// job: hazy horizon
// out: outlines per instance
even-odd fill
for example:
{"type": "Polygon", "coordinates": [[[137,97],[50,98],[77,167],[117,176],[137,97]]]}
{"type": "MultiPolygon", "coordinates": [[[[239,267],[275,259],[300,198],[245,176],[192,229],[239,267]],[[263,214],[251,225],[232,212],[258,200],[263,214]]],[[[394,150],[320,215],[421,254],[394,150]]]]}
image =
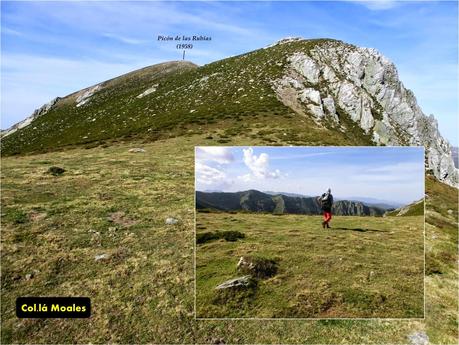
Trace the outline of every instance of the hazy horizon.
{"type": "Polygon", "coordinates": [[[196,147],[195,165],[196,179],[196,190],[201,191],[213,190],[227,192],[235,192],[253,189],[263,192],[269,191],[314,196],[320,195],[330,188],[334,197],[339,199],[360,198],[371,198],[405,205],[424,198],[424,149],[420,147],[258,147],[196,147]]]}

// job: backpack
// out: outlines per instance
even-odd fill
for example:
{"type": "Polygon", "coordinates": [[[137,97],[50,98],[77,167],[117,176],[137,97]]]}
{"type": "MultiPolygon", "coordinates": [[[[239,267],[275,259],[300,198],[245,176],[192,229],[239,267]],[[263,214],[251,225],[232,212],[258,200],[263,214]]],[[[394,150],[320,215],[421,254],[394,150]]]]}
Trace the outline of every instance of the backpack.
{"type": "Polygon", "coordinates": [[[332,205],[332,199],[331,194],[327,193],[324,193],[320,199],[322,208],[323,207],[331,207],[332,205]]]}

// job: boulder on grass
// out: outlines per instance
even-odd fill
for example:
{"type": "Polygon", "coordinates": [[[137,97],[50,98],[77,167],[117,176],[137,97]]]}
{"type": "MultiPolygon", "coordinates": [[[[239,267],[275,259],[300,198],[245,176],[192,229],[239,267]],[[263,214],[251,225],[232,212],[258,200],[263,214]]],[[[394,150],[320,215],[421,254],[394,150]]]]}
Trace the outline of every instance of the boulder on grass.
{"type": "Polygon", "coordinates": [[[250,288],[256,286],[256,282],[250,275],[246,275],[246,276],[239,277],[228,280],[219,285],[215,288],[216,290],[235,289],[239,289],[250,288]]]}

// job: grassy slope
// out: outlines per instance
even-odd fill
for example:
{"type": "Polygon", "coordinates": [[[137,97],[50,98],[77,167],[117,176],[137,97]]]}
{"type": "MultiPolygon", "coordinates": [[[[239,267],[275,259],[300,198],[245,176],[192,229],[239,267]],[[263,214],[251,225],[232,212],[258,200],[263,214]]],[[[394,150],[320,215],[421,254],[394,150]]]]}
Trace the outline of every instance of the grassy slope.
{"type": "Polygon", "coordinates": [[[397,209],[393,211],[389,212],[386,213],[386,216],[399,216],[403,217],[410,216],[424,215],[424,209],[425,207],[424,202],[420,201],[422,202],[417,202],[412,204],[408,206],[409,208],[406,212],[401,215],[398,215],[401,209],[397,209]]]}
{"type": "Polygon", "coordinates": [[[426,319],[426,324],[434,341],[438,343],[449,344],[457,343],[459,339],[458,330],[458,269],[458,190],[437,182],[433,177],[427,177],[426,182],[426,288],[427,293],[426,314],[431,316],[426,319]]]}
{"type": "MultiPolygon", "coordinates": [[[[210,128],[214,140],[204,139],[208,134],[177,138],[145,144],[137,142],[116,144],[109,147],[85,148],[31,156],[2,158],[2,343],[99,343],[103,342],[202,343],[223,340],[227,343],[406,343],[408,334],[426,329],[432,343],[452,344],[457,342],[457,231],[457,190],[428,178],[426,187],[428,195],[426,202],[427,215],[426,240],[427,246],[426,321],[263,321],[195,321],[193,315],[193,145],[218,143],[225,130],[224,124],[222,129],[210,128]],[[90,320],[18,320],[14,314],[14,298],[21,295],[87,295],[93,299],[94,313],[90,320]],[[115,226],[105,220],[108,214],[120,210],[139,223],[128,228],[115,226]],[[53,177],[43,174],[50,165],[62,166],[68,170],[62,177],[53,177]],[[94,255],[105,252],[114,254],[109,262],[94,262],[94,255]],[[164,226],[166,216],[174,216],[182,220],[179,226],[164,226]],[[146,154],[131,154],[126,151],[136,145],[146,147],[146,154]],[[31,280],[25,280],[25,274],[39,270],[31,280]],[[35,213],[46,213],[42,219],[35,213]],[[98,237],[91,229],[100,232],[98,237]]],[[[230,144],[261,144],[264,140],[250,137],[250,132],[247,137],[226,138],[230,144]]]]}
{"type": "Polygon", "coordinates": [[[287,215],[280,216],[257,214],[197,213],[197,233],[219,230],[236,230],[244,233],[246,238],[237,242],[213,241],[197,246],[196,260],[197,274],[197,317],[204,317],[380,317],[424,317],[423,286],[424,264],[423,217],[384,218],[372,217],[335,217],[332,222],[333,230],[322,230],[320,216],[287,215]],[[225,280],[242,275],[235,269],[239,256],[253,255],[279,260],[279,273],[270,279],[260,281],[254,297],[241,298],[242,303],[235,303],[235,298],[240,298],[239,294],[228,296],[224,303],[218,300],[218,293],[214,288],[225,280]]]}

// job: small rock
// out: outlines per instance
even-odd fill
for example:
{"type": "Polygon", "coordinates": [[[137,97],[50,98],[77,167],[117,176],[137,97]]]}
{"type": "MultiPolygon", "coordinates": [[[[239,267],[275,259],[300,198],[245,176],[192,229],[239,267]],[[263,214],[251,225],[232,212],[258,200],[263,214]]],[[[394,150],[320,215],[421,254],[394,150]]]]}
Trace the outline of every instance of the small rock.
{"type": "Polygon", "coordinates": [[[132,148],[131,150],[130,148],[128,152],[133,153],[142,153],[147,152],[142,148],[132,148]]]}
{"type": "Polygon", "coordinates": [[[250,275],[246,275],[246,276],[239,277],[228,280],[217,286],[215,289],[219,290],[233,288],[247,288],[253,286],[254,286],[255,282],[251,276],[250,275]]]}
{"type": "Polygon", "coordinates": [[[411,342],[412,345],[428,345],[429,343],[429,339],[426,333],[424,332],[415,332],[411,334],[408,337],[411,342]]]}
{"type": "Polygon", "coordinates": [[[169,217],[165,220],[165,224],[168,225],[174,225],[178,223],[179,221],[177,219],[170,217],[169,217]]]}
{"type": "Polygon", "coordinates": [[[452,213],[453,215],[453,210],[449,209],[448,208],[447,213],[451,215],[452,213]]]}
{"type": "Polygon", "coordinates": [[[105,253],[103,254],[101,254],[95,255],[95,261],[97,261],[106,260],[110,258],[110,255],[105,253]]]}
{"type": "Polygon", "coordinates": [[[27,280],[31,280],[34,276],[34,274],[33,273],[29,273],[25,275],[25,279],[27,280]]]}

